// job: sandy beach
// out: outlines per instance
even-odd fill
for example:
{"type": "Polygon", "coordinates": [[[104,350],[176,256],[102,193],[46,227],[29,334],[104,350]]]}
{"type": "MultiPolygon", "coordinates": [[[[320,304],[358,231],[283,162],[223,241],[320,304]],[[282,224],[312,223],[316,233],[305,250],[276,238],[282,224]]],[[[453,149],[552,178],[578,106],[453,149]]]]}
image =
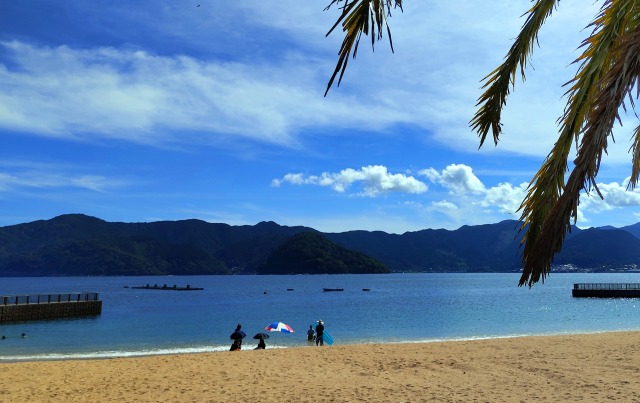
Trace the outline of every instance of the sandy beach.
{"type": "Polygon", "coordinates": [[[640,401],[640,333],[626,332],[585,335],[556,336],[407,344],[342,345],[242,351],[111,359],[0,363],[0,402],[227,402],[238,401],[261,402],[476,402],[586,401],[640,401]]]}

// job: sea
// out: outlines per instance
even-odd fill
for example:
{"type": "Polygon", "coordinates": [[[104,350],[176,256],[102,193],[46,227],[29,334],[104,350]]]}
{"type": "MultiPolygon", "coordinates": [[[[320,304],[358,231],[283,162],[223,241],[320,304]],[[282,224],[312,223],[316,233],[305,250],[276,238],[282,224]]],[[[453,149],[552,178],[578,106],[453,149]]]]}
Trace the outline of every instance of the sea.
{"type": "Polygon", "coordinates": [[[239,323],[247,334],[242,349],[253,349],[258,342],[252,337],[260,332],[268,333],[267,348],[316,347],[307,342],[306,331],[321,319],[337,345],[361,343],[409,343],[515,337],[535,335],[558,335],[640,330],[640,299],[623,299],[572,298],[571,291],[574,282],[640,282],[640,274],[551,273],[545,282],[530,287],[517,287],[519,274],[397,273],[373,275],[275,275],[124,277],[82,277],[0,278],[0,295],[28,295],[75,292],[97,292],[103,303],[102,314],[95,316],[0,324],[0,362],[102,358],[224,351],[231,346],[230,335],[239,323]],[[145,285],[202,287],[201,291],[151,290],[130,288],[145,285]],[[269,332],[264,329],[270,324],[280,321],[294,328],[294,333],[269,332]],[[342,288],[344,291],[324,292],[322,288],[342,288]]]}

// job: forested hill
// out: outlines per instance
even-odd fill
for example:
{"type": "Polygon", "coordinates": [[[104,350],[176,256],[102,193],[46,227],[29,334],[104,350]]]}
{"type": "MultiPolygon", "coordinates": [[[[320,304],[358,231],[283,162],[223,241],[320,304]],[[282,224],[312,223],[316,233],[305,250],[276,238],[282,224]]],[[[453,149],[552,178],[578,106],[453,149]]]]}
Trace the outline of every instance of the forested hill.
{"type": "Polygon", "coordinates": [[[294,274],[298,273],[313,274],[363,274],[388,273],[389,269],[382,263],[362,253],[349,250],[330,241],[320,233],[314,232],[301,232],[288,239],[271,253],[264,264],[258,270],[258,274],[294,274]]]}
{"type": "MultiPolygon", "coordinates": [[[[520,270],[519,224],[513,220],[492,224],[462,227],[456,230],[430,229],[402,234],[390,234],[379,231],[352,231],[340,233],[321,233],[309,227],[289,227],[270,222],[241,226],[192,220],[131,223],[109,222],[84,215],[72,214],[23,224],[0,227],[0,276],[125,275],[156,275],[278,273],[283,271],[301,273],[319,273],[342,272],[346,264],[353,273],[360,263],[350,260],[354,255],[343,251],[358,252],[361,257],[378,261],[392,271],[471,272],[507,272],[520,270]],[[292,237],[301,233],[316,233],[314,250],[318,257],[307,261],[316,265],[301,264],[300,240],[292,237]]],[[[629,227],[580,230],[575,228],[567,235],[563,250],[553,263],[575,266],[592,271],[606,271],[632,267],[640,263],[640,228],[637,224],[629,227]]]]}

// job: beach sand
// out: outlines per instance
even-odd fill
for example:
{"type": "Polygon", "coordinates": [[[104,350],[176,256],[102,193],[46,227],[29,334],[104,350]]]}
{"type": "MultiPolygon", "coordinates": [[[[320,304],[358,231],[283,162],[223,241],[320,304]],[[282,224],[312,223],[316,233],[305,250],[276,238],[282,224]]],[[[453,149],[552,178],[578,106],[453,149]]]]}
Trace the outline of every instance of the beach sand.
{"type": "Polygon", "coordinates": [[[404,344],[344,345],[241,351],[110,359],[4,363],[0,365],[0,401],[9,402],[335,402],[557,402],[640,401],[640,332],[615,333],[404,344]]]}

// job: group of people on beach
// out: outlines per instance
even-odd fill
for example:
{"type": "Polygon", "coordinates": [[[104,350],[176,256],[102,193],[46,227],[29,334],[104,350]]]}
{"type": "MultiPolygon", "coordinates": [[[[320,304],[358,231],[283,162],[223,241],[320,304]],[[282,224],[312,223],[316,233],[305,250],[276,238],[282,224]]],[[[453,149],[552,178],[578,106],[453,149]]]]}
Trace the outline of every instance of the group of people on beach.
{"type": "Polygon", "coordinates": [[[316,346],[324,346],[324,323],[322,320],[318,320],[315,329],[315,331],[312,325],[309,326],[309,330],[307,331],[308,341],[312,343],[315,339],[316,346]]]}
{"type": "MultiPolygon", "coordinates": [[[[308,342],[315,342],[316,346],[324,346],[324,323],[322,320],[318,320],[314,330],[313,324],[309,326],[309,330],[307,332],[308,342]]],[[[246,337],[246,333],[242,329],[242,324],[237,324],[236,330],[232,333],[231,337],[233,341],[229,351],[238,351],[242,349],[242,340],[246,337]]],[[[266,343],[262,337],[257,340],[259,340],[258,345],[253,349],[266,349],[266,343]]]]}
{"type": "MultiPolygon", "coordinates": [[[[242,324],[237,324],[235,331],[231,335],[233,342],[230,348],[230,351],[238,351],[242,349],[242,340],[246,337],[246,333],[242,329],[242,324]]],[[[254,349],[266,349],[266,344],[264,338],[260,337],[257,347],[254,349]]]]}

